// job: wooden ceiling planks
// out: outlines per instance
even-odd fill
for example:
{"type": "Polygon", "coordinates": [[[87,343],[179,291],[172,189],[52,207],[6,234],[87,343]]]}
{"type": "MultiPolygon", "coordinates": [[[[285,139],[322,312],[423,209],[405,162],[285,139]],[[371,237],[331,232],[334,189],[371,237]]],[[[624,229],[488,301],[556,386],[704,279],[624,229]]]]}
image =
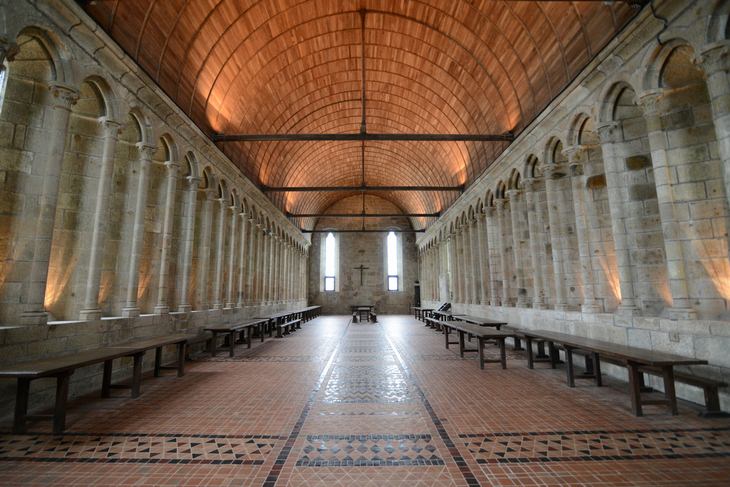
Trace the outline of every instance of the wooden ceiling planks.
{"type": "MultiPolygon", "coordinates": [[[[559,93],[636,12],[622,2],[530,2],[427,0],[113,0],[86,4],[87,11],[205,132],[239,133],[354,133],[360,130],[360,9],[367,9],[365,40],[368,132],[392,133],[498,133],[522,129],[559,93]]],[[[361,183],[360,143],[354,142],[240,142],[220,144],[224,152],[255,182],[271,186],[356,185],[361,183]]],[[[457,185],[471,182],[509,145],[505,143],[426,142],[366,143],[366,182],[371,185],[457,185]]],[[[457,198],[457,193],[381,193],[409,213],[441,212],[457,198]]],[[[348,194],[328,193],[293,193],[269,195],[284,211],[318,213],[348,194]]]]}

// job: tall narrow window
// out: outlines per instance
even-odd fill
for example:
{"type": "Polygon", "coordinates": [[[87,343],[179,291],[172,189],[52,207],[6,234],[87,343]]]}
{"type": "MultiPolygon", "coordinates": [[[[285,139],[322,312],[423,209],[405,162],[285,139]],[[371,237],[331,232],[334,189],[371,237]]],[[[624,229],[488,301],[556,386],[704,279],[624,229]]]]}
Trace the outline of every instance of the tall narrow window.
{"type": "Polygon", "coordinates": [[[386,241],[387,259],[387,279],[388,291],[398,291],[399,287],[398,278],[398,257],[397,238],[394,232],[392,231],[388,233],[386,241]]]}
{"type": "Polygon", "coordinates": [[[331,232],[327,234],[325,241],[325,266],[324,287],[325,291],[335,291],[335,237],[331,232]]]}

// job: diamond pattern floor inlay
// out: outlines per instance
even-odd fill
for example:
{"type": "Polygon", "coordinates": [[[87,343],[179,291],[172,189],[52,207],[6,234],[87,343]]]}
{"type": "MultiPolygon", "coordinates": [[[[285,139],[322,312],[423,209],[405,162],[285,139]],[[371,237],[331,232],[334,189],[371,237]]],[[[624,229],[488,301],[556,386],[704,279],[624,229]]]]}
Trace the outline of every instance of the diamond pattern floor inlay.
{"type": "MultiPolygon", "coordinates": [[[[319,317],[283,339],[272,338],[237,347],[234,358],[222,350],[215,359],[205,354],[195,356],[184,377],[145,378],[142,395],[137,400],[122,396],[100,401],[97,393],[72,401],[65,435],[50,435],[46,421],[31,424],[32,435],[0,434],[0,486],[146,485],[166,486],[354,486],[603,485],[607,486],[730,485],[730,418],[698,418],[696,406],[680,403],[680,416],[670,416],[661,407],[647,407],[645,418],[631,415],[625,384],[606,378],[602,389],[583,382],[573,389],[566,388],[564,370],[549,370],[543,363],[528,371],[523,352],[508,350],[508,369],[489,366],[481,371],[472,352],[461,358],[455,348],[444,349],[443,336],[406,316],[380,316],[381,324],[352,324],[348,317],[319,317]]],[[[497,348],[488,344],[487,356],[498,356],[497,348]]]]}

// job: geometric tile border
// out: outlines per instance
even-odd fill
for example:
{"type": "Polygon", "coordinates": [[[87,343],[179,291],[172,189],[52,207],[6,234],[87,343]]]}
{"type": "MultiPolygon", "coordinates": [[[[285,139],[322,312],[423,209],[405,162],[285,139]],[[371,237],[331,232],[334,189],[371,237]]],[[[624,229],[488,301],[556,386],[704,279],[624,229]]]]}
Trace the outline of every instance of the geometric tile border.
{"type": "Polygon", "coordinates": [[[402,466],[425,465],[444,465],[444,461],[436,453],[436,448],[432,443],[431,434],[386,435],[371,434],[367,435],[307,435],[306,440],[306,446],[302,449],[303,454],[298,460],[295,466],[320,467],[353,466],[402,466]]]}

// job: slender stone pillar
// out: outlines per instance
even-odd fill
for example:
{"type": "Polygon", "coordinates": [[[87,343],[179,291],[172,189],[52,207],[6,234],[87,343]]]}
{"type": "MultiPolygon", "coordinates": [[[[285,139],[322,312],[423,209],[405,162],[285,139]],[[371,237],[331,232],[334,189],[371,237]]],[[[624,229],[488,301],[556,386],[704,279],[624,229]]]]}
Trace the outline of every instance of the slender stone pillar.
{"type": "Polygon", "coordinates": [[[262,226],[260,229],[259,240],[260,240],[259,247],[258,263],[257,267],[259,276],[257,285],[258,293],[258,300],[261,305],[265,304],[267,300],[267,294],[268,274],[267,269],[269,250],[269,239],[268,230],[262,226]]]}
{"type": "Polygon", "coordinates": [[[470,222],[468,220],[464,225],[461,238],[462,240],[461,246],[463,255],[462,259],[463,281],[462,279],[463,302],[467,304],[471,303],[471,292],[472,288],[471,283],[472,279],[471,244],[470,246],[471,236],[470,222]]]}
{"type": "Polygon", "coordinates": [[[182,249],[183,253],[178,288],[179,292],[178,297],[178,311],[185,312],[189,312],[192,308],[188,298],[188,293],[190,277],[192,265],[192,259],[194,240],[195,219],[198,187],[200,178],[191,176],[187,178],[186,199],[186,208],[182,249]]]}
{"type": "Polygon", "coordinates": [[[279,239],[278,235],[274,234],[271,241],[270,264],[269,299],[273,304],[278,302],[277,288],[278,282],[278,270],[279,248],[280,239],[279,239]]]}
{"type": "Polygon", "coordinates": [[[662,115],[669,111],[663,105],[664,92],[658,91],[642,95],[639,104],[643,110],[646,123],[653,167],[655,183],[663,236],[670,290],[672,298],[672,306],[669,310],[670,317],[674,319],[697,319],[697,312],[692,308],[686,274],[685,258],[683,249],[684,237],[679,229],[682,219],[677,216],[675,209],[683,204],[687,209],[690,201],[702,201],[707,198],[704,187],[693,194],[686,194],[683,201],[675,198],[673,187],[680,183],[675,175],[678,168],[671,167],[667,153],[670,145],[662,126],[662,115]]]}
{"type": "Polygon", "coordinates": [[[251,239],[251,251],[249,257],[249,269],[247,277],[248,281],[247,287],[248,287],[248,299],[249,304],[253,304],[258,303],[259,295],[258,287],[260,250],[261,244],[261,232],[260,225],[253,218],[249,220],[249,224],[251,239]]]}
{"type": "Polygon", "coordinates": [[[481,267],[478,231],[477,216],[470,223],[469,229],[470,241],[471,269],[470,267],[471,285],[470,302],[473,304],[480,304],[480,287],[482,283],[480,272],[481,267]]]}
{"type": "Polygon", "coordinates": [[[250,249],[252,242],[249,236],[248,215],[242,210],[238,215],[240,218],[240,237],[239,248],[238,271],[238,282],[236,307],[243,308],[248,297],[247,282],[248,284],[247,274],[249,270],[249,260],[248,256],[251,251],[250,249]]]}
{"type": "Polygon", "coordinates": [[[606,177],[609,205],[620,286],[621,300],[618,310],[621,314],[630,315],[638,314],[639,309],[636,304],[629,245],[625,227],[626,209],[623,199],[622,192],[623,183],[621,175],[624,170],[624,162],[618,153],[618,147],[621,143],[622,133],[621,123],[611,122],[597,128],[600,139],[606,177]]]}
{"type": "Polygon", "coordinates": [[[495,205],[497,216],[497,224],[498,228],[497,237],[497,242],[498,254],[500,257],[500,264],[502,276],[502,287],[501,306],[512,306],[511,299],[509,295],[509,291],[510,287],[509,282],[510,279],[508,267],[508,258],[505,254],[503,241],[504,242],[506,230],[505,213],[505,209],[506,199],[495,199],[495,205]]]}
{"type": "Polygon", "coordinates": [[[524,210],[521,191],[515,189],[511,189],[506,192],[510,203],[510,215],[512,227],[513,255],[513,260],[515,268],[515,272],[517,292],[517,296],[516,307],[527,307],[527,290],[525,285],[523,256],[521,250],[522,221],[524,217],[524,210]]]}
{"type": "Polygon", "coordinates": [[[97,190],[96,203],[93,219],[91,237],[91,245],[89,255],[89,262],[83,307],[80,312],[80,320],[96,320],[101,318],[102,313],[99,301],[98,303],[101,277],[102,260],[107,229],[108,214],[114,169],[114,157],[120,126],[118,122],[102,118],[100,122],[104,132],[104,138],[100,172],[97,190]]]}
{"type": "Polygon", "coordinates": [[[544,168],[548,209],[554,273],[555,291],[555,310],[568,310],[566,298],[564,256],[563,248],[564,242],[563,237],[561,233],[563,229],[559,218],[560,210],[559,208],[561,196],[561,190],[556,183],[556,179],[563,176],[564,165],[560,164],[548,164],[544,168]]]}
{"type": "Polygon", "coordinates": [[[146,210],[149,181],[149,173],[151,162],[151,158],[155,151],[155,146],[138,145],[140,155],[138,164],[139,169],[136,194],[134,219],[131,240],[131,248],[128,266],[126,300],[122,312],[122,317],[136,317],[140,315],[138,303],[139,270],[145,227],[144,217],[146,210]]]}
{"type": "Polygon", "coordinates": [[[588,192],[583,166],[587,155],[588,146],[574,146],[565,148],[563,152],[567,156],[569,163],[569,172],[571,179],[572,195],[576,228],[576,235],[578,243],[580,267],[583,284],[582,294],[583,300],[581,308],[583,313],[597,313],[602,311],[602,305],[596,300],[595,281],[590,244],[591,240],[589,226],[587,218],[589,213],[587,206],[592,205],[591,196],[588,192]]]}
{"type": "Polygon", "coordinates": [[[448,295],[447,299],[453,302],[456,298],[456,292],[455,285],[456,287],[455,271],[456,264],[455,253],[455,234],[452,233],[447,236],[446,241],[446,255],[447,265],[449,270],[448,275],[448,295]]]}
{"type": "Polygon", "coordinates": [[[722,162],[725,193],[730,208],[730,41],[726,40],[703,46],[699,53],[698,60],[707,77],[707,87],[711,103],[713,120],[719,155],[722,162]]]}
{"type": "Polygon", "coordinates": [[[43,125],[48,128],[45,133],[46,151],[37,153],[33,170],[37,172],[41,179],[40,194],[26,195],[29,206],[35,203],[30,201],[33,196],[37,198],[37,209],[28,215],[28,219],[33,221],[28,241],[22,244],[29,249],[30,271],[22,280],[20,295],[22,307],[21,325],[42,325],[47,323],[48,317],[44,307],[45,294],[60,180],[60,176],[66,144],[70,113],[73,106],[78,99],[78,93],[75,89],[59,84],[54,84],[49,87],[52,94],[51,108],[46,113],[43,125]]]}
{"type": "Polygon", "coordinates": [[[456,241],[456,297],[456,303],[465,303],[466,301],[465,297],[464,282],[464,228],[460,226],[457,230],[455,241],[456,241]]]}
{"type": "Polygon", "coordinates": [[[216,248],[215,252],[216,256],[213,289],[213,298],[212,309],[223,309],[222,291],[223,271],[224,259],[225,223],[227,207],[225,199],[221,197],[217,201],[219,206],[218,213],[216,235],[216,248]]]}
{"type": "Polygon", "coordinates": [[[486,230],[486,214],[482,212],[477,214],[477,244],[479,255],[479,273],[481,285],[478,300],[482,305],[489,305],[488,291],[489,287],[488,283],[489,277],[489,263],[488,259],[489,251],[486,230]]]}
{"type": "Polygon", "coordinates": [[[498,275],[497,275],[499,252],[501,245],[498,236],[498,228],[496,214],[496,209],[493,207],[487,207],[485,210],[485,217],[487,232],[487,243],[488,249],[489,271],[489,301],[492,306],[500,306],[500,298],[497,292],[498,275]]]}
{"type": "Polygon", "coordinates": [[[238,281],[236,278],[236,256],[241,253],[237,246],[243,246],[243,242],[237,243],[236,237],[237,235],[237,223],[240,217],[239,209],[234,205],[229,207],[230,213],[230,229],[229,240],[228,263],[228,270],[225,308],[234,308],[236,304],[234,301],[235,285],[238,281]]]}
{"type": "Polygon", "coordinates": [[[531,258],[533,274],[533,302],[532,304],[534,309],[542,309],[546,308],[545,295],[545,280],[543,264],[544,254],[540,251],[545,248],[543,233],[544,225],[541,205],[537,205],[537,188],[539,180],[532,178],[523,179],[523,186],[525,189],[525,197],[527,205],[527,210],[529,237],[531,258]]]}
{"type": "Polygon", "coordinates": [[[213,204],[215,197],[215,193],[209,189],[206,189],[201,214],[201,235],[199,253],[197,279],[197,310],[205,310],[209,309],[209,295],[208,284],[210,269],[211,248],[210,246],[213,221],[213,204]]]}
{"type": "Polygon", "coordinates": [[[179,173],[179,164],[174,161],[167,161],[165,164],[166,170],[165,189],[166,193],[165,202],[165,207],[161,240],[160,259],[160,270],[157,293],[157,302],[153,312],[156,314],[167,314],[170,310],[168,301],[169,269],[170,252],[172,245],[173,224],[175,205],[175,198],[179,173]]]}

